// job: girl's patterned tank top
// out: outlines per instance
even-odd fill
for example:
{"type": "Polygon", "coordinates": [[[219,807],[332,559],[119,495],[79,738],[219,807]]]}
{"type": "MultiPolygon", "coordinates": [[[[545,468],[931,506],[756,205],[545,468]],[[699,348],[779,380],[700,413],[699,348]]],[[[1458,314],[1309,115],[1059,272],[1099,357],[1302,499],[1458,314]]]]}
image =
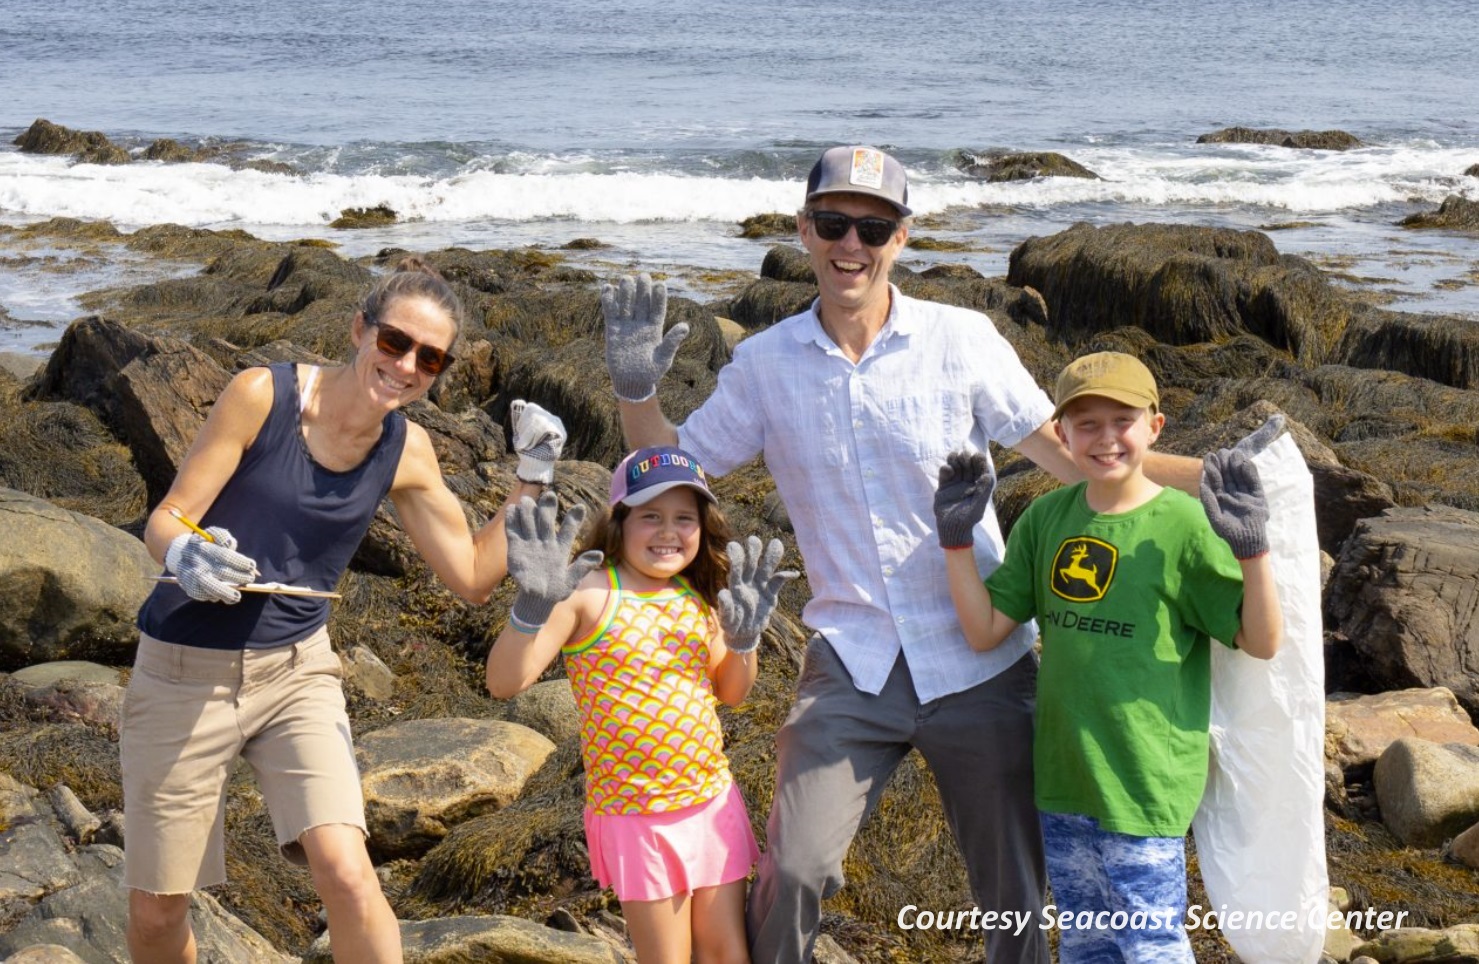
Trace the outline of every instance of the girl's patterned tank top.
{"type": "Polygon", "coordinates": [[[587,805],[602,814],[658,813],[684,808],[713,799],[729,787],[731,780],[708,669],[711,610],[681,577],[663,590],[641,593],[623,589],[615,565],[607,567],[609,589],[606,605],[593,632],[564,646],[567,672],[579,710],[587,805]]]}

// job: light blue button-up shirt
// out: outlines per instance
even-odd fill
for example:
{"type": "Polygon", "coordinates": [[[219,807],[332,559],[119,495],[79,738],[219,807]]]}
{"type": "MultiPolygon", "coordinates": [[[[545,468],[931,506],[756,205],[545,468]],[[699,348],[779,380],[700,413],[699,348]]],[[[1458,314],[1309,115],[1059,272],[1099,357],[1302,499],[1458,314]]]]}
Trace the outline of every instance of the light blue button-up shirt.
{"type": "MultiPolygon", "coordinates": [[[[792,520],[813,595],[802,616],[808,626],[826,636],[862,692],[880,692],[902,647],[921,703],[970,688],[1008,668],[1032,646],[1037,630],[1027,623],[990,653],[974,653],[966,643],[952,605],[932,507],[939,469],[949,451],[964,448],[985,451],[988,439],[1013,447],[1051,418],[1052,405],[989,319],[979,312],[904,297],[894,288],[890,315],[880,333],[855,365],[826,334],[813,307],[739,343],[712,396],[679,427],[679,444],[697,457],[711,475],[723,475],[762,453],[792,520]]],[[[1005,548],[993,511],[975,530],[975,551],[983,576],[997,567],[1005,548]]]]}

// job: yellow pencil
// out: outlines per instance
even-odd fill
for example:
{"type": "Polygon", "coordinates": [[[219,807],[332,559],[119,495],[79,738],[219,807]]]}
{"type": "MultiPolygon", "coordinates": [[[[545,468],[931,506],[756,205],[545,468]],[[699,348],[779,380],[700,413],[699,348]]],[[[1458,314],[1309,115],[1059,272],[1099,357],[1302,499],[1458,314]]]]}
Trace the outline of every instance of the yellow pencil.
{"type": "Polygon", "coordinates": [[[215,538],[208,532],[200,527],[188,518],[177,508],[171,506],[167,509],[168,513],[190,529],[208,541],[212,542],[216,542],[215,538]]]}

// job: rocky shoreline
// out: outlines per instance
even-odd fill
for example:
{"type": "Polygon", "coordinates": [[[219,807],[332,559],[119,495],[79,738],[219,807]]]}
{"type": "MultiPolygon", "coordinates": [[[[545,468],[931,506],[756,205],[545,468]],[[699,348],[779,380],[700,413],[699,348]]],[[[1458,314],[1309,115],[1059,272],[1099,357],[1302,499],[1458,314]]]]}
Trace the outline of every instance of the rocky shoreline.
{"type": "MultiPolygon", "coordinates": [[[[894,273],[905,293],[987,311],[1042,385],[1075,353],[1111,348],[1138,353],[1160,379],[1169,423],[1160,448],[1193,455],[1238,438],[1275,408],[1285,412],[1314,476],[1326,569],[1327,831],[1330,879],[1358,932],[1331,931],[1334,960],[1479,961],[1479,728],[1479,586],[1479,326],[1465,319],[1387,311],[1335,286],[1309,261],[1279,253],[1266,234],[1181,226],[1125,225],[1075,228],[1019,245],[1005,277],[986,278],[960,265],[894,273]],[[1382,912],[1405,912],[1404,929],[1379,930],[1382,912]]],[[[234,370],[267,361],[345,358],[354,304],[372,276],[404,251],[347,261],[321,242],[269,243],[244,234],[159,225],[124,235],[108,224],[59,219],[0,231],[0,246],[49,245],[105,256],[109,246],[200,269],[166,281],[95,292],[43,367],[0,375],[0,763],[0,960],[122,960],[116,726],[134,641],[132,617],[156,570],[137,539],[147,508],[161,496],[208,406],[234,370]],[[73,956],[41,956],[45,944],[65,944],[73,956]]],[[[520,699],[494,702],[481,689],[481,661],[507,610],[509,586],[484,607],[466,607],[434,582],[384,507],[343,582],[329,629],[342,656],[372,825],[372,849],[414,961],[496,960],[513,946],[528,960],[625,960],[618,906],[589,879],[580,827],[581,779],[569,691],[558,666],[520,699]]],[[[475,520],[494,510],[514,481],[506,438],[509,400],[527,397],[561,414],[571,433],[557,483],[563,503],[599,504],[623,443],[602,355],[597,275],[548,250],[422,252],[459,288],[471,315],[455,368],[410,415],[430,431],[445,473],[475,520]]],[[[899,907],[969,908],[971,900],[927,771],[910,757],[850,855],[847,888],[828,905],[826,961],[965,960],[978,952],[978,935],[900,930],[899,907]]],[[[262,804],[245,773],[234,781],[227,818],[231,883],[197,899],[196,926],[226,960],[328,960],[308,876],[278,859],[262,804]]],[[[678,420],[707,396],[735,341],[809,304],[815,285],[800,249],[779,242],[731,295],[706,303],[674,297],[668,317],[693,329],[662,389],[664,409],[678,420]]],[[[752,698],[723,716],[733,764],[761,840],[773,777],[772,742],[795,685],[806,580],[787,587],[752,698]]],[[[762,465],[720,479],[715,488],[737,528],[794,543],[762,465]]],[[[1054,482],[1022,460],[1004,459],[998,501],[1004,524],[1054,482]]],[[[1232,960],[1216,931],[1199,931],[1199,961],[1232,960]]]]}

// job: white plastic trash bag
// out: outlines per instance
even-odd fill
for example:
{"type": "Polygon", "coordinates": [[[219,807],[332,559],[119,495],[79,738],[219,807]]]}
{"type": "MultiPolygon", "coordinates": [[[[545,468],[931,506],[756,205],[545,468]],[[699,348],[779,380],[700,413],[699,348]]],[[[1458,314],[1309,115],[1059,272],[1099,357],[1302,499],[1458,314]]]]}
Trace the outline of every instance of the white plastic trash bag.
{"type": "Polygon", "coordinates": [[[1284,617],[1284,642],[1278,655],[1266,662],[1214,643],[1212,650],[1211,765],[1205,794],[1193,824],[1200,868],[1210,902],[1200,916],[1215,911],[1224,936],[1240,959],[1251,964],[1315,964],[1323,948],[1328,901],[1328,881],[1324,841],[1324,673],[1321,621],[1320,567],[1311,475],[1291,436],[1284,434],[1254,457],[1269,504],[1268,531],[1272,564],[1284,617]]]}

